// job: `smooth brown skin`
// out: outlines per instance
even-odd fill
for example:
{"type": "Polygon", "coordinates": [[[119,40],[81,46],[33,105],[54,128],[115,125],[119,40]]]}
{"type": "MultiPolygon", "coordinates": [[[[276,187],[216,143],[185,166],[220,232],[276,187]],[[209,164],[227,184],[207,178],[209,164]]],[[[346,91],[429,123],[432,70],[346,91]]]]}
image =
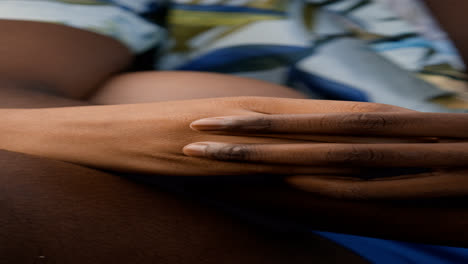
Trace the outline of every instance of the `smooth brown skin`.
{"type": "Polygon", "coordinates": [[[308,166],[312,167],[319,166],[338,166],[363,167],[404,167],[432,168],[463,167],[468,163],[468,143],[453,143],[437,144],[439,151],[434,151],[433,143],[399,144],[344,144],[334,143],[330,144],[318,143],[305,144],[295,143],[290,144],[286,143],[250,144],[238,144],[205,142],[192,144],[185,148],[186,153],[192,151],[191,156],[204,157],[227,161],[239,161],[251,163],[257,163],[308,166]],[[203,147],[197,152],[192,149],[199,146],[203,147]]]}
{"type": "MultiPolygon", "coordinates": [[[[288,234],[245,223],[198,202],[190,197],[176,196],[165,192],[163,188],[155,188],[136,183],[115,175],[77,165],[1,150],[0,155],[0,244],[0,263],[211,263],[309,263],[313,261],[319,263],[365,263],[361,258],[329,241],[313,236],[301,234],[288,234]]],[[[109,63],[108,68],[114,67],[113,60],[130,61],[126,53],[91,52],[101,46],[100,36],[87,32],[79,33],[80,41],[64,46],[56,45],[54,38],[61,39],[68,28],[50,24],[40,23],[40,30],[53,41],[28,47],[30,54],[40,53],[47,61],[22,60],[31,71],[23,72],[20,79],[0,74],[0,108],[9,108],[8,115],[1,117],[1,128],[7,128],[5,119],[28,108],[43,108],[58,107],[57,112],[67,111],[67,107],[90,105],[85,101],[78,101],[44,92],[49,91],[76,96],[88,93],[93,87],[76,87],[77,91],[69,89],[78,78],[87,83],[106,78],[108,70],[93,72],[81,77],[81,70],[67,72],[71,81],[63,86],[52,87],[33,79],[48,70],[40,68],[53,64],[55,57],[72,60],[76,57],[70,50],[80,45],[94,47],[74,68],[92,68],[96,60],[109,63]]],[[[11,33],[18,32],[20,36],[28,35],[28,30],[37,29],[35,25],[24,25],[32,22],[20,22],[0,21],[0,28],[7,28],[11,33]]],[[[7,42],[1,42],[10,49],[1,51],[20,55],[22,50],[14,50],[22,45],[9,37],[7,42]]],[[[48,83],[54,83],[62,78],[60,71],[50,71],[48,83]]],[[[19,65],[15,58],[0,61],[7,70],[9,62],[19,65]]],[[[24,116],[25,121],[38,122],[31,116],[24,116]]],[[[108,45],[116,45],[115,41],[105,38],[108,45]]],[[[40,130],[46,130],[48,126],[44,122],[40,130]]],[[[20,134],[27,132],[30,127],[26,127],[20,134]]]]}
{"type": "Polygon", "coordinates": [[[64,97],[77,99],[86,97],[113,74],[117,73],[130,64],[132,58],[129,50],[117,41],[111,41],[104,36],[56,24],[24,21],[17,21],[1,20],[1,38],[0,53],[2,57],[2,63],[0,63],[0,76],[4,79],[15,80],[34,84],[35,88],[54,93],[64,97]],[[88,60],[92,57],[96,58],[92,63],[88,60]],[[58,53],[49,52],[54,50],[58,53]]]}
{"type": "MultiPolygon", "coordinates": [[[[396,115],[392,114],[376,115],[327,115],[319,117],[315,116],[276,117],[277,126],[267,131],[254,131],[259,129],[258,121],[250,128],[237,124],[223,128],[224,131],[249,133],[259,135],[265,133],[303,133],[300,137],[307,140],[314,139],[327,142],[328,138],[318,138],[317,133],[376,136],[386,136],[391,135],[399,137],[455,137],[457,140],[447,139],[453,144],[438,144],[434,146],[421,145],[384,146],[336,145],[337,150],[326,150],[330,155],[324,159],[333,163],[353,162],[363,166],[386,165],[394,166],[399,161],[405,166],[458,166],[467,167],[468,135],[467,115],[405,113],[396,115]],[[326,126],[317,126],[317,122],[326,126]]],[[[465,180],[468,173],[467,169],[438,169],[433,172],[403,177],[399,179],[364,181],[358,179],[340,178],[330,180],[324,177],[316,177],[298,176],[289,178],[289,182],[295,186],[311,192],[317,192],[329,196],[356,199],[357,198],[406,198],[440,196],[463,196],[467,194],[467,184],[465,180]]],[[[304,147],[297,151],[289,145],[276,146],[275,152],[271,150],[271,146],[229,145],[213,143],[209,145],[208,151],[185,151],[197,156],[220,157],[225,161],[227,156],[234,160],[254,158],[258,162],[267,160],[292,164],[304,163],[302,158],[304,147]],[[244,158],[239,158],[239,155],[231,155],[234,149],[241,149],[244,158]]],[[[468,2],[463,0],[424,0],[436,18],[454,42],[465,62],[468,61],[468,39],[466,13],[468,2]]],[[[308,159],[305,163],[323,160],[323,155],[316,158],[308,159]]],[[[336,138],[338,142],[352,142],[336,138]]],[[[199,129],[213,131],[208,124],[208,129],[199,129]]],[[[353,142],[359,141],[353,138],[353,142]]],[[[260,123],[265,122],[263,118],[260,123]]],[[[265,129],[260,125],[261,130],[265,129]]]]}
{"type": "Polygon", "coordinates": [[[242,116],[221,117],[217,118],[208,118],[196,121],[191,124],[192,128],[202,131],[221,131],[276,134],[276,133],[287,134],[318,134],[351,136],[419,137],[458,138],[466,138],[468,134],[468,115],[464,114],[430,113],[423,113],[406,111],[402,112],[403,108],[398,112],[381,112],[374,113],[370,112],[360,113],[329,113],[299,114],[289,115],[285,114],[277,115],[269,115],[248,117],[242,116]]]}
{"type": "Polygon", "coordinates": [[[200,141],[218,141],[228,143],[250,143],[254,144],[281,143],[297,143],[302,141],[291,139],[206,134],[190,129],[190,123],[195,120],[217,114],[255,116],[278,113],[307,113],[311,112],[324,113],[329,111],[340,112],[371,111],[389,109],[397,112],[399,108],[369,103],[340,102],[256,97],[234,97],[230,98],[205,99],[122,105],[35,109],[8,109],[0,110],[5,125],[0,129],[2,135],[0,145],[3,149],[19,152],[120,172],[186,176],[273,174],[315,174],[343,172],[341,168],[325,163],[316,163],[317,166],[283,166],[225,162],[208,159],[194,158],[183,155],[182,150],[185,145],[200,141]]]}
{"type": "MultiPolygon", "coordinates": [[[[314,141],[313,135],[337,135],[332,142],[340,142],[341,138],[351,135],[355,137],[373,137],[374,144],[281,144],[256,145],[252,144],[239,145],[220,143],[203,143],[208,149],[204,152],[192,153],[201,156],[210,156],[214,158],[273,163],[304,165],[319,165],[325,162],[337,165],[404,167],[462,167],[468,165],[468,114],[416,113],[418,112],[406,112],[358,113],[341,113],[281,115],[245,116],[233,116],[203,119],[192,122],[191,127],[196,130],[208,132],[242,133],[246,135],[260,135],[274,137],[280,137],[286,135],[291,138],[314,141]],[[421,138],[434,139],[426,143],[409,143],[389,144],[385,142],[391,135],[395,138],[421,138]],[[235,155],[231,153],[235,147],[242,155],[235,155]],[[382,137],[380,143],[378,137],[382,137]],[[219,153],[219,157],[214,156],[219,153]]],[[[191,145],[187,150],[196,145],[191,145]]],[[[353,143],[350,139],[347,143],[353,143]]]]}
{"type": "MultiPolygon", "coordinates": [[[[348,113],[248,116],[230,116],[197,120],[191,124],[192,129],[208,132],[218,132],[277,137],[287,134],[289,138],[306,140],[310,143],[276,144],[236,144],[221,142],[203,142],[191,144],[184,148],[184,153],[191,156],[208,158],[225,161],[242,162],[291,166],[314,166],[353,167],[361,170],[366,167],[387,168],[426,168],[432,171],[396,177],[379,178],[379,171],[363,180],[359,174],[355,177],[305,176],[294,176],[287,179],[290,184],[307,191],[342,199],[412,199],[450,197],[468,197],[468,114],[419,113],[403,111],[384,113],[348,113]],[[366,138],[373,135],[373,142],[353,142],[349,140],[342,143],[317,143],[313,137],[317,135],[350,135],[366,138]],[[435,138],[435,142],[419,143],[386,142],[386,136],[423,138],[424,137],[435,138]],[[382,141],[378,140],[378,136],[383,136],[382,141]]],[[[336,142],[340,142],[341,138],[335,137],[336,142]]],[[[324,138],[324,142],[333,142],[328,139],[324,138]]]]}
{"type": "Polygon", "coordinates": [[[0,163],[2,170],[0,177],[1,200],[0,207],[0,263],[169,263],[243,263],[309,263],[313,261],[320,263],[366,263],[358,257],[326,240],[311,236],[276,232],[253,225],[248,225],[239,220],[185,197],[177,197],[160,189],[138,184],[118,176],[71,164],[0,150],[0,163]]]}
{"type": "MultiPolygon", "coordinates": [[[[221,186],[208,190],[199,186],[193,189],[193,192],[231,202],[235,204],[253,208],[255,211],[266,212],[273,208],[278,214],[296,217],[295,221],[305,223],[312,227],[323,229],[357,233],[392,238],[407,239],[438,243],[465,245],[468,240],[460,231],[466,227],[467,214],[463,206],[457,207],[447,208],[443,202],[439,207],[433,202],[431,206],[415,203],[408,205],[393,204],[337,201],[323,199],[309,193],[294,191],[282,185],[274,187],[264,183],[260,185],[243,185],[225,188],[221,186]],[[445,225],[448,221],[451,225],[445,225]]],[[[155,205],[152,200],[144,198],[137,201],[128,198],[138,197],[142,193],[140,189],[127,196],[123,196],[119,193],[113,192],[111,188],[104,188],[102,193],[109,194],[108,199],[102,199],[102,210],[95,210],[90,218],[69,215],[70,209],[83,203],[82,210],[89,210],[89,204],[94,205],[96,201],[92,184],[79,189],[76,193],[81,199],[77,202],[70,201],[68,197],[73,197],[63,188],[70,182],[62,180],[63,175],[70,174],[78,167],[66,165],[66,171],[57,169],[57,165],[41,160],[40,166],[31,171],[27,171],[28,163],[8,153],[4,159],[6,166],[12,166],[13,170],[1,176],[10,186],[22,179],[26,182],[19,182],[19,188],[7,188],[3,193],[8,205],[20,204],[19,210],[25,216],[34,212],[47,223],[60,223],[65,219],[72,219],[71,225],[61,225],[61,230],[66,236],[67,241],[77,242],[59,246],[61,251],[57,253],[57,247],[44,246],[46,253],[50,252],[56,256],[62,252],[66,252],[62,257],[67,256],[78,263],[82,263],[77,254],[83,254],[75,249],[79,247],[92,259],[98,259],[103,258],[105,263],[113,260],[113,256],[120,260],[125,260],[126,234],[134,239],[137,246],[140,241],[139,236],[147,236],[148,232],[136,232],[125,228],[123,234],[115,234],[116,229],[122,230],[120,225],[106,229],[107,222],[118,219],[122,211],[117,212],[110,209],[115,207],[115,201],[119,201],[119,205],[125,205],[126,211],[134,206],[155,205]],[[38,192],[45,189],[57,191],[57,196],[50,195],[52,202],[61,201],[50,211],[58,213],[58,217],[43,211],[38,212],[33,209],[48,197],[38,195],[38,192]],[[100,232],[92,232],[91,240],[104,241],[111,244],[107,247],[110,251],[102,251],[91,243],[89,247],[78,238],[83,232],[93,226],[100,232]],[[30,179],[37,176],[37,172],[43,170],[47,176],[57,171],[61,176],[51,179],[52,184],[57,184],[60,188],[47,188],[49,183],[30,179]],[[30,188],[37,191],[24,192],[26,186],[31,183],[30,188]],[[21,197],[25,197],[27,202],[16,202],[21,197]],[[14,164],[18,161],[21,163],[21,167],[14,164]],[[100,222],[95,219],[106,219],[100,222]],[[17,176],[22,174],[22,178],[17,176]]],[[[8,250],[4,255],[9,263],[14,261],[18,264],[17,257],[27,257],[28,253],[24,251],[24,241],[38,241],[37,237],[42,238],[53,244],[60,240],[60,233],[55,233],[57,225],[44,230],[52,231],[46,236],[37,235],[33,232],[24,232],[24,230],[40,230],[43,222],[35,221],[38,217],[23,217],[23,219],[33,219],[25,224],[20,221],[7,221],[9,230],[5,234],[12,234],[16,236],[1,236],[15,249],[19,242],[23,242],[21,252],[8,250]]],[[[180,255],[188,246],[180,245],[177,239],[176,243],[167,245],[174,251],[162,249],[161,254],[170,260],[168,263],[186,263],[190,256],[180,255]]],[[[278,255],[283,251],[287,253],[291,240],[282,240],[283,246],[280,250],[270,246],[268,254],[259,257],[261,261],[272,263],[285,263],[284,258],[278,255]]],[[[247,262],[259,262],[255,255],[258,251],[242,251],[248,249],[241,247],[237,254],[229,255],[227,259],[237,263],[242,261],[247,262]]],[[[15,89],[15,92],[7,91],[18,104],[3,102],[7,107],[33,107],[34,101],[28,98],[18,96],[15,89]]],[[[51,51],[44,46],[33,46],[49,58],[53,58],[58,54],[68,54],[70,46],[57,47],[51,51]]],[[[9,82],[18,83],[24,77],[33,83],[27,87],[37,88],[39,83],[34,81],[37,78],[28,78],[37,69],[30,69],[27,73],[23,72],[21,76],[16,75],[16,79],[9,76],[9,82]]],[[[90,63],[96,60],[107,62],[119,58],[123,61],[129,61],[131,57],[120,54],[110,54],[109,58],[101,57],[97,52],[92,59],[87,58],[90,63]]],[[[199,261],[201,263],[218,260],[226,256],[225,254],[217,255],[217,251],[209,251],[214,255],[209,254],[203,249],[205,259],[199,261]]],[[[81,78],[95,80],[104,80],[108,74],[98,71],[87,76],[76,74],[81,78]]],[[[155,261],[155,257],[147,250],[142,250],[136,255],[141,257],[141,262],[155,261]]],[[[33,254],[41,254],[44,250],[35,251],[45,243],[39,239],[39,243],[31,243],[29,248],[33,254]]],[[[160,239],[160,231],[167,230],[166,226],[161,229],[156,229],[157,235],[151,236],[146,240],[151,245],[160,239]]],[[[187,219],[186,211],[182,209],[181,218],[174,218],[164,223],[176,223],[181,219],[187,219]]],[[[146,214],[152,210],[148,207],[141,210],[130,211],[132,215],[146,214]]],[[[91,174],[94,180],[102,180],[104,185],[109,183],[91,170],[86,172],[91,174]]],[[[207,233],[196,235],[197,239],[189,247],[200,248],[199,239],[207,233]]],[[[96,87],[77,87],[84,90],[75,94],[87,94],[96,87]]],[[[203,244],[205,246],[218,245],[221,241],[217,238],[203,244]]],[[[83,34],[79,40],[98,38],[95,34],[83,34]]],[[[52,79],[61,77],[61,71],[50,71],[52,79]]],[[[59,106],[65,105],[59,98],[55,97],[51,100],[59,106]]],[[[223,220],[213,220],[208,226],[223,224],[223,220]]],[[[308,247],[306,259],[310,260],[314,255],[308,247]]],[[[223,233],[226,228],[221,228],[216,231],[230,238],[230,234],[223,233]]],[[[171,238],[176,232],[162,238],[163,242],[171,238]]],[[[8,214],[2,219],[11,219],[16,214],[8,214]]],[[[44,107],[47,103],[35,101],[37,105],[44,107]]],[[[244,236],[238,240],[240,245],[246,241],[244,236]]],[[[44,99],[44,97],[34,93],[30,96],[44,99]]],[[[148,217],[138,218],[139,221],[148,221],[148,217]]],[[[16,46],[13,40],[11,40],[9,47],[16,46]]],[[[15,24],[9,23],[9,28],[16,28],[15,24]]],[[[22,31],[20,26],[11,32],[22,31]]],[[[69,76],[63,80],[77,80],[69,76]]],[[[346,262],[350,263],[352,255],[349,255],[346,262]]],[[[50,31],[46,33],[53,35],[58,32],[50,31]]],[[[72,177],[80,179],[84,176],[80,175],[72,177]]],[[[70,84],[65,83],[63,87],[71,87],[70,84]]],[[[85,59],[82,67],[88,66],[85,59]]],[[[71,75],[80,71],[69,71],[71,75]]],[[[129,254],[136,253],[138,247],[129,254]]],[[[255,237],[263,235],[256,232],[255,237]]],[[[222,249],[231,247],[221,245],[222,249]]],[[[47,85],[43,87],[52,91],[47,85]]],[[[172,229],[168,230],[177,230],[177,225],[172,229]]],[[[109,63],[109,67],[113,67],[113,63],[109,63]]],[[[254,94],[237,94],[241,95],[256,95],[254,94]]],[[[170,212],[172,216],[178,213],[170,212]]],[[[155,230],[152,224],[150,230],[155,230]]],[[[337,257],[343,254],[337,252],[337,257]]],[[[166,202],[163,198],[158,197],[162,201],[166,202]]],[[[8,65],[8,61],[1,62],[8,65]]],[[[193,85],[193,81],[186,84],[193,85]]],[[[128,187],[127,182],[123,188],[128,187]]],[[[74,184],[68,187],[74,188],[74,184]]],[[[49,107],[55,105],[50,103],[49,107]]],[[[124,226],[129,226],[126,222],[124,226]]]]}
{"type": "Polygon", "coordinates": [[[212,74],[196,72],[157,72],[143,72],[122,74],[112,78],[103,84],[93,95],[90,99],[93,103],[100,104],[130,104],[193,99],[245,96],[258,96],[292,98],[306,98],[303,94],[291,89],[285,89],[285,87],[251,79],[219,74],[212,74]]]}
{"type": "MultiPolygon", "coordinates": [[[[315,144],[303,145],[264,145],[228,144],[217,142],[204,142],[200,145],[190,145],[185,147],[184,152],[193,156],[236,161],[242,160],[266,163],[311,164],[326,162],[337,165],[352,164],[363,166],[409,166],[436,167],[432,172],[405,176],[371,180],[355,178],[295,176],[286,180],[292,185],[305,190],[327,196],[354,199],[398,199],[440,197],[459,197],[468,195],[466,179],[468,175],[468,129],[467,114],[456,115],[452,114],[393,113],[375,114],[340,114],[289,116],[272,116],[255,119],[242,117],[235,120],[223,118],[220,125],[219,118],[205,119],[204,124],[192,124],[193,128],[203,131],[250,135],[277,137],[283,137],[288,134],[288,138],[292,138],[324,142],[330,142],[330,134],[335,136],[336,142],[347,143],[404,143],[402,142],[390,142],[387,137],[392,135],[401,139],[405,137],[438,137],[440,142],[453,142],[449,144],[407,144],[389,145],[379,144],[375,145],[355,144],[347,145],[337,144],[324,146],[315,144]],[[359,140],[363,134],[367,142],[359,140]],[[296,137],[291,137],[290,133],[297,133],[296,137]],[[442,168],[456,166],[461,168],[442,168]]],[[[468,2],[463,0],[424,0],[435,17],[453,40],[464,61],[468,61],[468,39],[466,13],[468,2]]]]}

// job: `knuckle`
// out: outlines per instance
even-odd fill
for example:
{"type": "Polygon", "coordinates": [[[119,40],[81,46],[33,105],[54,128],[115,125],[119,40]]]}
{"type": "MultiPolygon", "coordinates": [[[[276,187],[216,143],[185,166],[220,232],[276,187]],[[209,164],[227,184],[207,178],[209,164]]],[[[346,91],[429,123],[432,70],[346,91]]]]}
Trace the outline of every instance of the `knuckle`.
{"type": "Polygon", "coordinates": [[[367,147],[358,147],[350,146],[350,147],[339,149],[329,150],[326,154],[326,159],[328,162],[337,163],[349,164],[351,165],[356,163],[358,164],[363,163],[380,161],[384,159],[383,154],[372,149],[367,147]]]}
{"type": "Polygon", "coordinates": [[[248,160],[250,157],[251,151],[248,146],[244,145],[237,145],[233,144],[235,145],[228,145],[223,147],[218,151],[214,153],[215,157],[222,160],[248,160]]]}
{"type": "Polygon", "coordinates": [[[245,130],[252,131],[252,130],[260,132],[264,131],[268,131],[272,128],[273,124],[273,121],[269,117],[265,115],[260,115],[262,116],[255,116],[250,118],[250,120],[244,124],[236,128],[241,131],[245,129],[245,130]]]}
{"type": "Polygon", "coordinates": [[[382,104],[374,103],[372,112],[414,112],[414,110],[409,109],[401,107],[386,104],[382,104]]]}
{"type": "MultiPolygon", "coordinates": [[[[319,126],[319,127],[324,128],[330,128],[328,127],[333,126],[330,121],[328,116],[326,115],[322,115],[324,116],[320,116],[318,120],[319,126]]],[[[309,124],[309,127],[313,127],[313,124],[309,124]]],[[[342,122],[338,122],[339,125],[342,122]]]]}
{"type": "Polygon", "coordinates": [[[322,186],[318,186],[315,191],[320,194],[334,199],[359,200],[365,200],[368,196],[365,191],[362,184],[361,180],[355,181],[346,179],[342,179],[344,180],[333,181],[327,184],[323,184],[322,186]]]}
{"type": "Polygon", "coordinates": [[[350,109],[349,107],[350,112],[363,112],[372,111],[373,105],[375,105],[375,103],[373,103],[353,102],[352,104],[351,102],[350,109]]]}
{"type": "Polygon", "coordinates": [[[296,117],[297,116],[291,115],[285,115],[283,116],[274,118],[270,124],[269,125],[271,129],[281,128],[284,131],[293,131],[300,130],[306,128],[310,128],[311,126],[311,120],[301,120],[296,117]]]}
{"type": "Polygon", "coordinates": [[[378,114],[368,113],[361,113],[357,114],[346,115],[339,120],[338,127],[345,129],[355,129],[364,130],[381,129],[388,127],[389,122],[388,118],[378,114]]]}
{"type": "Polygon", "coordinates": [[[352,107],[353,112],[394,112],[411,111],[411,110],[404,108],[386,104],[376,103],[358,103],[352,107]]]}
{"type": "Polygon", "coordinates": [[[240,97],[235,97],[235,101],[237,102],[238,106],[244,109],[251,111],[262,113],[264,113],[266,108],[271,105],[274,105],[273,98],[264,97],[248,96],[242,96],[240,97]]]}

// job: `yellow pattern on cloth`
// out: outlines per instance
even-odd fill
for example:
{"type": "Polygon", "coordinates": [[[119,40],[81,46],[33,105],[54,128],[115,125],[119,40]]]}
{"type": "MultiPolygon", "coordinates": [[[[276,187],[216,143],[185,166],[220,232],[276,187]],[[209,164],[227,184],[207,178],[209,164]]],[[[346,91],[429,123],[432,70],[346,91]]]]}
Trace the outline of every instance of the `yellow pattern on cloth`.
{"type": "Polygon", "coordinates": [[[173,0],[167,21],[169,32],[147,19],[147,12],[165,0],[0,0],[0,19],[15,19],[58,23],[91,31],[114,38],[125,44],[137,54],[159,45],[164,46],[156,66],[159,70],[189,70],[219,72],[253,78],[290,86],[308,93],[312,97],[345,100],[369,101],[391,104],[423,111],[459,112],[468,110],[468,77],[463,72],[460,60],[449,40],[432,38],[443,34],[433,34],[430,38],[418,31],[418,27],[403,19],[384,4],[388,0],[294,0],[173,0]]]}
{"type": "Polygon", "coordinates": [[[240,75],[285,84],[323,98],[349,100],[365,100],[392,104],[424,111],[448,111],[467,110],[467,79],[456,60],[456,54],[449,53],[450,43],[435,43],[421,35],[415,26],[401,18],[384,4],[385,0],[372,0],[364,1],[342,0],[335,1],[325,0],[294,1],[278,0],[263,1],[259,0],[245,1],[197,1],[175,0],[169,16],[169,25],[171,32],[171,45],[159,63],[160,69],[174,69],[212,71],[240,75]],[[314,83],[306,83],[302,80],[287,81],[291,79],[291,69],[301,72],[303,78],[312,78],[314,83]],[[348,94],[330,90],[337,85],[356,89],[348,94]],[[262,50],[275,50],[262,58],[262,50]],[[294,48],[304,48],[303,52],[295,52],[294,48]],[[325,92],[325,97],[320,89],[316,92],[319,85],[325,92]],[[237,63],[233,62],[233,56],[238,56],[237,63]],[[232,66],[222,65],[223,60],[232,66]],[[222,67],[213,66],[218,61],[222,67]],[[251,56],[258,50],[259,56],[251,56]],[[280,53],[287,49],[294,51],[280,53]],[[325,84],[332,85],[329,89],[325,84]]]}

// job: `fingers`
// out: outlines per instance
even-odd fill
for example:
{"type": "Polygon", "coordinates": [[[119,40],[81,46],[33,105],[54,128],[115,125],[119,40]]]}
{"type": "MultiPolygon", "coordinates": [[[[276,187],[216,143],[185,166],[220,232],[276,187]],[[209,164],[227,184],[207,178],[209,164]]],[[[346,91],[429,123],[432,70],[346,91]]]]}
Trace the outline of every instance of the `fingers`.
{"type": "Polygon", "coordinates": [[[311,166],[332,166],[387,167],[447,167],[468,166],[468,143],[410,144],[328,144],[324,143],[308,144],[239,144],[208,142],[201,142],[187,145],[183,150],[186,155],[196,157],[227,161],[239,161],[259,163],[311,166]]]}
{"type": "Polygon", "coordinates": [[[239,176],[246,175],[250,176],[257,175],[280,176],[295,175],[340,175],[349,176],[354,175],[358,177],[371,177],[376,175],[365,169],[359,168],[355,168],[308,166],[286,165],[282,164],[269,164],[247,163],[238,163],[208,160],[200,160],[192,158],[192,162],[186,162],[183,168],[175,168],[172,173],[179,176],[239,176]]]}
{"type": "Polygon", "coordinates": [[[286,178],[286,182],[293,186],[302,190],[333,198],[361,200],[382,199],[408,199],[460,197],[468,195],[468,170],[452,170],[438,171],[414,175],[379,179],[367,180],[355,179],[343,177],[317,176],[293,176],[286,178]]]}
{"type": "Polygon", "coordinates": [[[298,99],[279,98],[263,97],[238,97],[231,99],[236,101],[245,109],[256,112],[266,114],[299,114],[322,113],[350,113],[357,112],[355,113],[364,112],[414,112],[408,109],[390,105],[375,103],[344,101],[322,100],[298,99]]]}
{"type": "MultiPolygon", "coordinates": [[[[366,137],[352,136],[330,135],[312,134],[255,134],[256,139],[260,138],[277,139],[285,139],[293,141],[293,140],[297,142],[287,142],[290,143],[309,143],[313,142],[336,143],[359,143],[363,144],[380,143],[380,144],[387,143],[437,143],[441,141],[441,139],[434,137],[376,137],[368,136],[366,137]]],[[[239,133],[233,132],[228,134],[231,136],[239,136],[255,138],[245,133],[239,133]]],[[[446,142],[460,142],[460,139],[451,139],[446,142]]],[[[213,134],[226,135],[226,133],[220,132],[214,132],[213,134]]],[[[272,141],[267,143],[273,143],[272,141]]]]}
{"type": "Polygon", "coordinates": [[[203,131],[222,131],[256,133],[280,133],[325,134],[356,135],[361,136],[366,135],[383,136],[430,137],[445,137],[468,138],[468,114],[425,113],[411,112],[373,112],[369,113],[343,113],[276,115],[246,116],[234,116],[211,118],[198,120],[192,123],[191,127],[196,130],[203,131]]]}

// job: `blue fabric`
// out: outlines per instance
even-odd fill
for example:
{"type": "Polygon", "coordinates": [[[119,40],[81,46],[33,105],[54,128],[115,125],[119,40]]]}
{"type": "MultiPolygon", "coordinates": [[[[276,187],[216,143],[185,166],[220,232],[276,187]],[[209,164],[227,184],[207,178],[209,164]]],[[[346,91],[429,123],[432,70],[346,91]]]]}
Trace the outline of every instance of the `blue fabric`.
{"type": "Polygon", "coordinates": [[[198,5],[188,4],[190,5],[182,4],[174,4],[171,8],[182,10],[196,11],[213,12],[218,12],[241,13],[258,14],[273,15],[286,15],[286,13],[281,11],[268,10],[268,9],[253,8],[244,6],[237,6],[215,5],[198,5]]]}
{"type": "Polygon", "coordinates": [[[202,71],[206,71],[224,73],[243,72],[253,68],[265,70],[274,68],[284,64],[289,64],[294,63],[310,53],[312,49],[302,47],[278,45],[240,45],[235,47],[224,48],[218,49],[203,55],[201,57],[194,59],[183,65],[177,68],[177,70],[202,71]]]}
{"type": "Polygon", "coordinates": [[[305,87],[311,92],[322,97],[327,99],[342,100],[357,101],[366,102],[370,101],[367,95],[362,91],[356,88],[324,78],[324,77],[305,72],[293,67],[290,72],[289,76],[288,83],[294,83],[296,84],[301,83],[305,87]]]}
{"type": "Polygon", "coordinates": [[[373,263],[391,264],[404,263],[444,264],[451,263],[457,264],[468,263],[468,249],[464,248],[419,244],[396,241],[341,234],[326,232],[313,231],[314,233],[333,241],[342,246],[351,250],[369,261],[373,263]]]}
{"type": "Polygon", "coordinates": [[[409,38],[404,40],[393,42],[389,42],[377,43],[372,45],[375,51],[380,52],[382,52],[390,50],[397,50],[403,48],[412,48],[416,47],[423,48],[431,48],[433,47],[433,43],[426,40],[426,39],[419,37],[415,37],[413,38],[409,38]]]}

